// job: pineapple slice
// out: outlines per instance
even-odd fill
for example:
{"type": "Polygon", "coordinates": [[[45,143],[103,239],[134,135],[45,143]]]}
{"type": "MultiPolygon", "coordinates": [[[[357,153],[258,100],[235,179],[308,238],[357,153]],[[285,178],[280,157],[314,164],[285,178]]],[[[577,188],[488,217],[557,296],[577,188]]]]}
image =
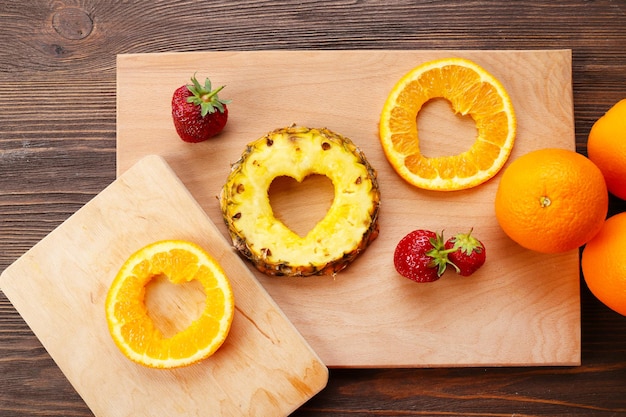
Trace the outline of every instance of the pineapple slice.
{"type": "Polygon", "coordinates": [[[288,276],[334,275],[350,264],[378,235],[378,216],[380,196],[375,170],[371,167],[364,155],[349,139],[327,129],[315,129],[303,127],[289,127],[276,130],[249,144],[238,161],[234,163],[220,196],[221,210],[235,248],[261,271],[269,275],[288,276]],[[273,180],[280,176],[289,176],[299,181],[312,174],[326,175],[333,183],[334,199],[325,217],[305,236],[301,237],[275,218],[269,200],[268,190],[273,180]]]}

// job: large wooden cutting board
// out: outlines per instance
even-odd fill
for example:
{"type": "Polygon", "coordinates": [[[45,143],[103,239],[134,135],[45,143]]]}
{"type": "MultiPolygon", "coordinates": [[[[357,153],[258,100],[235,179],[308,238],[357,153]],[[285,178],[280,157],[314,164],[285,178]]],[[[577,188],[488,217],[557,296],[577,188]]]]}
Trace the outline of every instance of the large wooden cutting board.
{"type": "MultiPolygon", "coordinates": [[[[390,168],[378,142],[377,125],[382,106],[394,83],[414,66],[431,59],[458,56],[476,61],[499,79],[510,93],[518,118],[518,136],[510,161],[532,150],[547,147],[575,149],[571,76],[571,50],[504,51],[267,51],[142,54],[118,56],[117,170],[120,174],[147,153],[162,154],[225,236],[217,198],[232,163],[236,161],[247,143],[274,129],[295,123],[312,127],[326,127],[349,137],[362,148],[377,172],[382,195],[380,236],[355,263],[335,277],[299,279],[269,277],[254,273],[328,367],[491,366],[516,365],[575,365],[580,363],[580,317],[578,251],[556,255],[537,254],[519,247],[502,232],[494,216],[493,199],[500,175],[483,185],[466,191],[445,193],[421,191],[406,184],[390,168]],[[487,245],[488,261],[475,276],[464,280],[450,271],[436,283],[419,285],[400,277],[394,270],[392,256],[395,245],[407,232],[421,227],[453,234],[470,230],[487,245]],[[232,99],[229,123],[222,135],[204,143],[189,145],[178,139],[170,117],[170,98],[177,86],[187,83],[195,72],[200,80],[209,75],[215,85],[227,85],[220,97],[232,99]]],[[[272,205],[286,224],[303,233],[322,217],[333,195],[327,182],[315,178],[298,187],[286,180],[272,190],[272,205]]],[[[474,141],[473,125],[456,118],[440,99],[424,107],[418,119],[424,153],[430,155],[458,153],[474,141]]]]}
{"type": "MultiPolygon", "coordinates": [[[[148,156],[140,161],[5,270],[0,277],[0,286],[95,415],[99,417],[246,416],[286,416],[326,386],[328,375],[326,367],[231,248],[227,242],[161,157],[148,156]],[[125,259],[142,246],[161,239],[186,239],[201,245],[219,261],[231,281],[237,310],[227,340],[214,355],[194,365],[174,370],[150,369],[126,359],[116,347],[108,331],[104,310],[104,302],[109,286],[125,259]]],[[[188,290],[186,298],[164,298],[175,289],[161,284],[147,291],[146,298],[157,304],[165,302],[172,303],[172,317],[178,310],[192,312],[187,300],[195,298],[193,290],[188,290]]]]}

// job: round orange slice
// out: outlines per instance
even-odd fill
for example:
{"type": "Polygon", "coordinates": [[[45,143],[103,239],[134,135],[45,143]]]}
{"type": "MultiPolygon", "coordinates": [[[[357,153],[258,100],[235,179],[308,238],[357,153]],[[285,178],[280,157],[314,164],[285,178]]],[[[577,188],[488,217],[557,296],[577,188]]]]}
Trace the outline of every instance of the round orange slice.
{"type": "Polygon", "coordinates": [[[385,102],[380,119],[379,130],[381,145],[390,164],[403,179],[417,187],[430,190],[451,191],[474,187],[495,176],[508,159],[514,143],[516,128],[516,119],[512,103],[506,90],[499,81],[474,62],[460,58],[446,58],[427,62],[414,68],[396,83],[385,102]],[[430,157],[424,156],[420,150],[416,117],[427,101],[435,98],[443,98],[449,101],[455,114],[471,116],[476,125],[477,137],[469,149],[457,155],[430,157]]]}
{"type": "Polygon", "coordinates": [[[123,354],[130,359],[143,365],[155,368],[171,368],[189,365],[206,358],[214,353],[222,344],[229,333],[234,313],[234,298],[230,283],[223,270],[216,260],[195,243],[179,240],[166,240],[153,243],[133,253],[120,269],[109,290],[105,303],[106,318],[109,330],[114,341],[123,354]],[[163,332],[152,319],[145,302],[146,286],[152,281],[163,277],[176,286],[196,280],[202,288],[206,297],[201,314],[182,330],[166,337],[163,332]]]}

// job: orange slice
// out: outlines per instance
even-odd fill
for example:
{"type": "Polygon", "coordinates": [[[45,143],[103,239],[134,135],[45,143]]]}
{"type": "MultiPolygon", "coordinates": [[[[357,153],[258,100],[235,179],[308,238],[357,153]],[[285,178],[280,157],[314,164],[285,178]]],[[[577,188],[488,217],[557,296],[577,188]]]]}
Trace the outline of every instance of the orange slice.
{"type": "Polygon", "coordinates": [[[234,313],[234,299],[230,283],[219,263],[195,243],[178,240],[167,240],[154,243],[144,247],[133,254],[123,265],[111,285],[105,303],[106,317],[110,333],[118,348],[130,359],[146,366],[157,368],[171,368],[189,365],[212,355],[222,344],[228,335],[234,313]],[[164,333],[151,318],[145,301],[146,287],[150,282],[164,276],[171,284],[181,285],[195,280],[201,285],[206,297],[202,312],[188,327],[168,337],[164,333]]]}
{"type": "Polygon", "coordinates": [[[467,189],[478,185],[493,177],[502,167],[510,155],[514,142],[516,130],[516,118],[510,98],[501,83],[481,67],[469,60],[458,58],[445,58],[424,63],[413,69],[398,81],[390,93],[383,107],[379,127],[380,140],[388,161],[403,179],[419,188],[444,191],[467,189]],[[433,98],[443,98],[449,101],[455,113],[471,116],[477,127],[477,138],[468,150],[456,155],[433,157],[425,157],[420,150],[416,118],[423,105],[433,98]]]}

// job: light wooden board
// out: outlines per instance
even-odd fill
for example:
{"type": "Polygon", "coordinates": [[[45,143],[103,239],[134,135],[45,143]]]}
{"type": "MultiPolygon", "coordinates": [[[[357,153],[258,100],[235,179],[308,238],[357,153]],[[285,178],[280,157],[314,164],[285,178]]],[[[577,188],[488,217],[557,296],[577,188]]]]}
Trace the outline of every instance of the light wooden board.
{"type": "MultiPolygon", "coordinates": [[[[500,175],[472,190],[448,193],[420,191],[403,182],[391,169],[382,152],[376,132],[380,111],[394,83],[417,64],[436,58],[458,56],[476,61],[499,79],[510,93],[518,118],[518,136],[510,161],[532,150],[547,147],[575,149],[571,76],[571,51],[434,51],[259,51],[144,54],[118,56],[117,171],[121,174],[142,156],[151,153],[162,154],[226,237],[217,198],[232,163],[238,159],[246,144],[272,130],[295,123],[311,127],[326,127],[351,138],[364,152],[377,171],[382,195],[379,237],[355,263],[335,277],[300,279],[267,277],[255,271],[256,276],[328,367],[384,367],[571,365],[580,364],[580,316],[578,251],[546,256],[523,249],[506,237],[495,220],[493,202],[500,175]],[[436,283],[420,285],[399,277],[394,270],[392,256],[396,243],[412,229],[425,228],[453,234],[471,229],[487,245],[488,263],[470,279],[463,279],[449,272],[436,283]],[[178,86],[186,83],[195,72],[200,80],[209,75],[215,85],[227,85],[220,97],[232,99],[229,123],[222,135],[203,143],[188,145],[177,138],[170,116],[170,96],[178,86]]],[[[272,191],[272,205],[287,225],[305,231],[324,215],[332,196],[327,183],[314,179],[296,187],[288,183],[272,191]]],[[[423,152],[430,156],[460,152],[474,140],[473,125],[455,118],[440,100],[425,107],[418,117],[423,152]]]]}
{"type": "MultiPolygon", "coordinates": [[[[227,242],[161,157],[148,155],[139,162],[4,271],[0,279],[0,286],[95,415],[99,417],[156,416],[253,416],[288,415],[324,387],[328,377],[328,370],[231,248],[227,242]],[[126,359],[116,347],[108,331],[104,311],[104,302],[109,286],[125,259],[144,245],[161,239],[186,239],[201,245],[220,262],[232,283],[237,310],[227,340],[214,355],[194,365],[173,370],[150,369],[126,359]]],[[[174,301],[171,308],[193,311],[184,299],[162,298],[177,287],[160,283],[145,295],[153,303],[174,301]]],[[[194,290],[186,290],[193,298],[194,290]]]]}

